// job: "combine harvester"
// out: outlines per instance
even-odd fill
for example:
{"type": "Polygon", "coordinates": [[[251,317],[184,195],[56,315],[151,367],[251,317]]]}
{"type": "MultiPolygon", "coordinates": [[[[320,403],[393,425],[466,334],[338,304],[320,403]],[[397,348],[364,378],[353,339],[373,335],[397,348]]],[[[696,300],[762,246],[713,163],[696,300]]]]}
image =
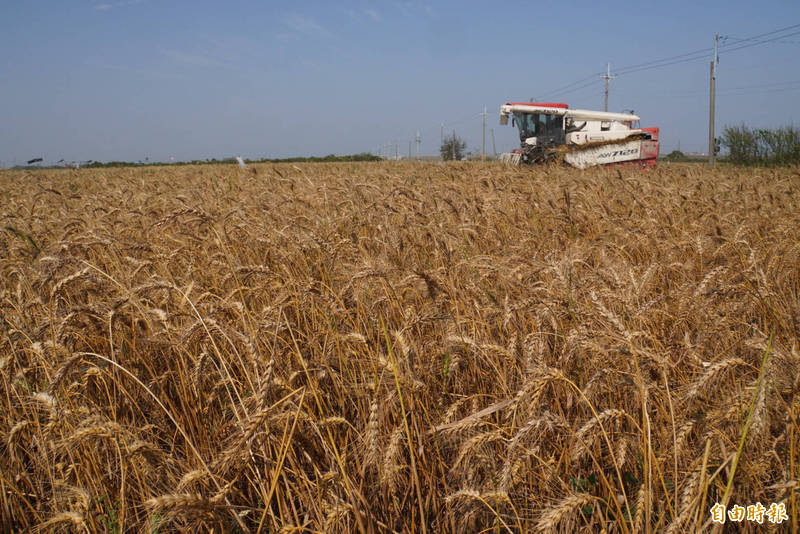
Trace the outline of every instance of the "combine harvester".
{"type": "Polygon", "coordinates": [[[513,165],[536,164],[561,161],[581,169],[598,165],[633,165],[648,168],[654,166],[659,153],[659,128],[634,128],[641,118],[633,114],[571,109],[564,103],[508,103],[500,107],[500,124],[507,124],[510,115],[520,132],[521,148],[502,155],[502,161],[513,165]]]}

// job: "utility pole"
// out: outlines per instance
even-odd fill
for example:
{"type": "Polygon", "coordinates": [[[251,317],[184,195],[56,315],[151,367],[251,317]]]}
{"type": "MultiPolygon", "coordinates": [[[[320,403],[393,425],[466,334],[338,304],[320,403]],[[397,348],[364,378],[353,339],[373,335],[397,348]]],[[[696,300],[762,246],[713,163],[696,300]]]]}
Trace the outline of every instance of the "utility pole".
{"type": "Polygon", "coordinates": [[[444,142],[444,123],[441,123],[440,136],[440,147],[444,142]]]}
{"type": "Polygon", "coordinates": [[[411,157],[411,149],[412,141],[409,140],[408,143],[408,158],[410,161],[411,157]]]}
{"type": "Polygon", "coordinates": [[[608,112],[608,100],[609,84],[609,80],[617,77],[617,75],[613,75],[613,77],[610,73],[610,63],[607,63],[607,70],[606,74],[597,76],[605,80],[604,105],[604,111],[608,112]]]}
{"type": "Polygon", "coordinates": [[[399,160],[399,143],[395,143],[395,160],[399,160]]]}
{"type": "Polygon", "coordinates": [[[486,127],[486,119],[487,113],[485,105],[482,115],[481,113],[483,119],[482,124],[483,124],[482,135],[482,151],[481,160],[485,162],[485,153],[486,137],[485,133],[486,127]]]}
{"type": "Polygon", "coordinates": [[[416,159],[419,160],[420,158],[420,150],[421,136],[419,131],[417,131],[415,139],[416,143],[416,159]]]}
{"type": "Polygon", "coordinates": [[[491,131],[492,141],[492,145],[493,149],[494,157],[497,158],[497,154],[495,141],[494,130],[492,127],[490,130],[491,131]]]}
{"type": "Polygon", "coordinates": [[[710,98],[709,121],[709,146],[708,163],[711,168],[715,167],[716,153],[715,124],[715,89],[716,69],[718,61],[718,48],[719,34],[716,33],[714,43],[714,55],[710,65],[710,98]]]}

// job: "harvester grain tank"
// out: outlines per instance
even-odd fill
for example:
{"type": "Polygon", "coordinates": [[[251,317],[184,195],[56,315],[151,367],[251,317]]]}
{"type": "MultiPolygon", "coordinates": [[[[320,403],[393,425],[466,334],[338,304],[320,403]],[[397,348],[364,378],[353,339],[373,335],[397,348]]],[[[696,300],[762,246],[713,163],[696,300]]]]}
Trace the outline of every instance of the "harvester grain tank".
{"type": "Polygon", "coordinates": [[[554,161],[561,161],[581,169],[597,165],[635,165],[643,167],[653,167],[659,154],[659,128],[636,128],[641,118],[631,113],[615,113],[589,110],[571,109],[564,103],[517,103],[505,103],[500,109],[500,124],[507,124],[510,116],[519,130],[521,147],[511,153],[503,154],[502,160],[513,165],[544,163],[554,161]]]}

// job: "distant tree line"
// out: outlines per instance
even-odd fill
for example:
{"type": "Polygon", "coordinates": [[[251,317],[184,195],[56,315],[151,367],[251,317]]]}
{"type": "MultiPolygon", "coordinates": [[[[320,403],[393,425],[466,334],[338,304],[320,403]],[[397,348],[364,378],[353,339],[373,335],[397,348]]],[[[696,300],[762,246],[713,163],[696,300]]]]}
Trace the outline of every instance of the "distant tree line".
{"type": "Polygon", "coordinates": [[[756,165],[775,166],[800,164],[800,130],[793,126],[787,126],[775,129],[751,129],[743,124],[739,126],[726,126],[720,144],[728,149],[727,162],[743,165],[756,165]]]}
{"type": "MultiPolygon", "coordinates": [[[[313,156],[309,157],[273,158],[249,159],[244,159],[245,163],[287,163],[310,162],[347,162],[378,161],[383,158],[369,153],[360,153],[356,154],[339,156],[332,154],[320,157],[313,156]]],[[[237,164],[236,158],[226,158],[222,159],[210,158],[212,159],[175,162],[168,163],[162,162],[124,162],[120,161],[102,162],[95,161],[83,167],[87,168],[103,168],[156,165],[193,165],[216,164],[237,164]]]]}
{"type": "Polygon", "coordinates": [[[304,162],[350,162],[379,161],[383,159],[379,156],[368,153],[357,153],[359,154],[337,156],[333,154],[321,157],[306,157],[278,158],[269,159],[251,160],[245,159],[245,163],[281,163],[304,162]]]}

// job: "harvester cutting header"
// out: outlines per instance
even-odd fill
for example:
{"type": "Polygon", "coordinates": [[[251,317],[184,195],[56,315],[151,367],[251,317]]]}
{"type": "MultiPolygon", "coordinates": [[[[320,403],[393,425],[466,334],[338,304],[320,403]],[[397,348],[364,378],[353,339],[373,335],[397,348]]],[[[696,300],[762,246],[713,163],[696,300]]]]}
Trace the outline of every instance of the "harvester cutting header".
{"type": "Polygon", "coordinates": [[[543,163],[560,160],[580,169],[596,165],[636,165],[644,167],[654,166],[659,153],[658,128],[638,128],[640,118],[633,114],[571,109],[564,103],[535,103],[508,103],[500,107],[500,124],[508,124],[509,115],[519,129],[521,147],[508,154],[503,154],[503,160],[514,165],[543,163]]]}

